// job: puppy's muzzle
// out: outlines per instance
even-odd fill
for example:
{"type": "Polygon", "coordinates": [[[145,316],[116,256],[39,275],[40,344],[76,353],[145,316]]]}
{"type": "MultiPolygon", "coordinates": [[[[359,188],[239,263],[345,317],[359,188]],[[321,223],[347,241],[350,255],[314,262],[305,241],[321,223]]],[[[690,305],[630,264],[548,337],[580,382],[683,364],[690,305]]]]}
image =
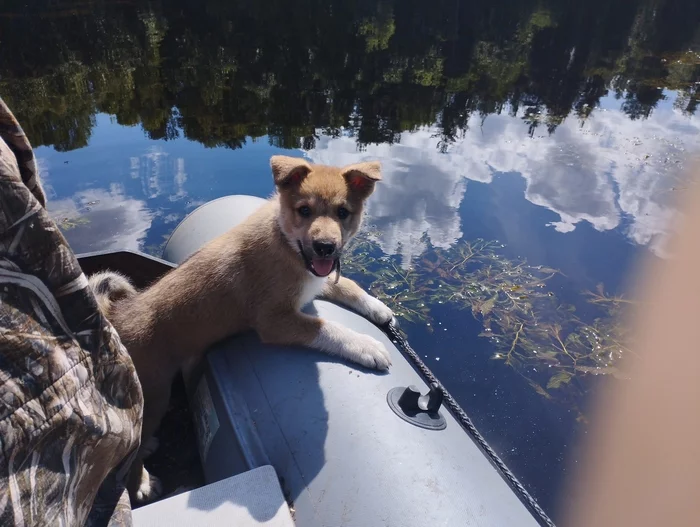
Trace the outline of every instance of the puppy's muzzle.
{"type": "Polygon", "coordinates": [[[311,244],[316,255],[321,258],[328,258],[332,256],[336,251],[336,244],[332,242],[322,241],[315,241],[311,244]]]}
{"type": "Polygon", "coordinates": [[[298,239],[299,254],[300,253],[308,270],[316,276],[321,277],[328,276],[334,269],[337,271],[336,282],[339,278],[340,272],[340,267],[339,252],[335,243],[330,242],[318,241],[312,242],[312,246],[313,256],[308,256],[301,243],[298,239]]]}

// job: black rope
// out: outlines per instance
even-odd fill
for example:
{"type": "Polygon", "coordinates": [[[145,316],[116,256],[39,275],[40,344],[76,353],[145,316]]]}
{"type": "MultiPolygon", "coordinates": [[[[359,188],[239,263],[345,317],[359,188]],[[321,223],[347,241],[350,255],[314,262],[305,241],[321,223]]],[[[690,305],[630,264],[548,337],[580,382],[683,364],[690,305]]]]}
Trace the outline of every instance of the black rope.
{"type": "Polygon", "coordinates": [[[469,417],[457,402],[438,380],[432,372],[411,347],[396,325],[392,322],[382,327],[392,340],[415,365],[423,376],[431,383],[437,384],[443,394],[443,400],[465,430],[471,435],[478,445],[500,472],[505,479],[527,507],[536,515],[541,525],[549,527],[556,527],[553,522],[510,470],[503,461],[490,446],[479,432],[469,417]]]}

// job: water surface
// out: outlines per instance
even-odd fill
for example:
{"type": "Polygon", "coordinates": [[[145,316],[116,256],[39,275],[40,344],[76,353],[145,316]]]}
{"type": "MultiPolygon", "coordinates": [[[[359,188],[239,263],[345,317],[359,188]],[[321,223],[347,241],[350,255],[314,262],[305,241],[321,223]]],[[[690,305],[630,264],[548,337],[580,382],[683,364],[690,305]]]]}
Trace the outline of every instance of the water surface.
{"type": "Polygon", "coordinates": [[[0,11],[0,93],[15,111],[36,149],[52,212],[76,251],[128,248],[159,254],[171,230],[194,207],[225,194],[268,195],[273,191],[268,157],[282,152],[335,166],[379,158],[385,178],[370,201],[363,257],[375,262],[369,273],[354,273],[360,283],[392,298],[413,345],[539,502],[554,516],[566,499],[562,487],[578,458],[575,440],[586,433],[590,396],[603,381],[612,382],[619,351],[601,359],[595,350],[609,346],[618,310],[590,299],[634,297],[629,278],[642,258],[667,258],[667,240],[675,215],[674,202],[686,184],[680,179],[699,138],[700,4],[694,0],[532,1],[493,0],[269,2],[175,0],[167,2],[9,2],[0,11]],[[591,356],[571,363],[545,326],[560,330],[562,346],[591,351],[591,356]],[[462,276],[454,266],[475,247],[487,247],[462,276]],[[516,316],[508,304],[510,299],[531,311],[516,316]],[[520,360],[503,360],[512,346],[520,360]]]}

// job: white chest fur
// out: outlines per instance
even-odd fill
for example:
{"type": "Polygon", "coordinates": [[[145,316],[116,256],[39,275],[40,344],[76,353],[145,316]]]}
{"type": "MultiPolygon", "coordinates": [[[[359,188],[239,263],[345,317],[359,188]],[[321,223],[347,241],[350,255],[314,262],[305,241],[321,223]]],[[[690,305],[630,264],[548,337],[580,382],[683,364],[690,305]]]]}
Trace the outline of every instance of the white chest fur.
{"type": "Polygon", "coordinates": [[[317,277],[308,273],[305,279],[299,298],[299,308],[302,308],[311,302],[315,298],[319,296],[327,280],[327,277],[317,277]]]}

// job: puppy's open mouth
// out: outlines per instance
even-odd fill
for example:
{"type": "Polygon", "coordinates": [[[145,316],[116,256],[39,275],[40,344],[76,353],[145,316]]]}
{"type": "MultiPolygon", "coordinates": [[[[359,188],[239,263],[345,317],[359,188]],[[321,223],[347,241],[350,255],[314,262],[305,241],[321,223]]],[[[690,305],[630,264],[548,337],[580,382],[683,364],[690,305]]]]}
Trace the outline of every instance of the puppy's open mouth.
{"type": "Polygon", "coordinates": [[[325,277],[329,275],[340,265],[339,258],[320,258],[318,257],[308,258],[300,241],[298,241],[299,250],[307,268],[313,275],[320,277],[325,277]]]}
{"type": "Polygon", "coordinates": [[[322,277],[328,276],[335,268],[337,264],[338,260],[336,259],[329,259],[313,258],[308,266],[310,271],[317,276],[322,277]]]}

